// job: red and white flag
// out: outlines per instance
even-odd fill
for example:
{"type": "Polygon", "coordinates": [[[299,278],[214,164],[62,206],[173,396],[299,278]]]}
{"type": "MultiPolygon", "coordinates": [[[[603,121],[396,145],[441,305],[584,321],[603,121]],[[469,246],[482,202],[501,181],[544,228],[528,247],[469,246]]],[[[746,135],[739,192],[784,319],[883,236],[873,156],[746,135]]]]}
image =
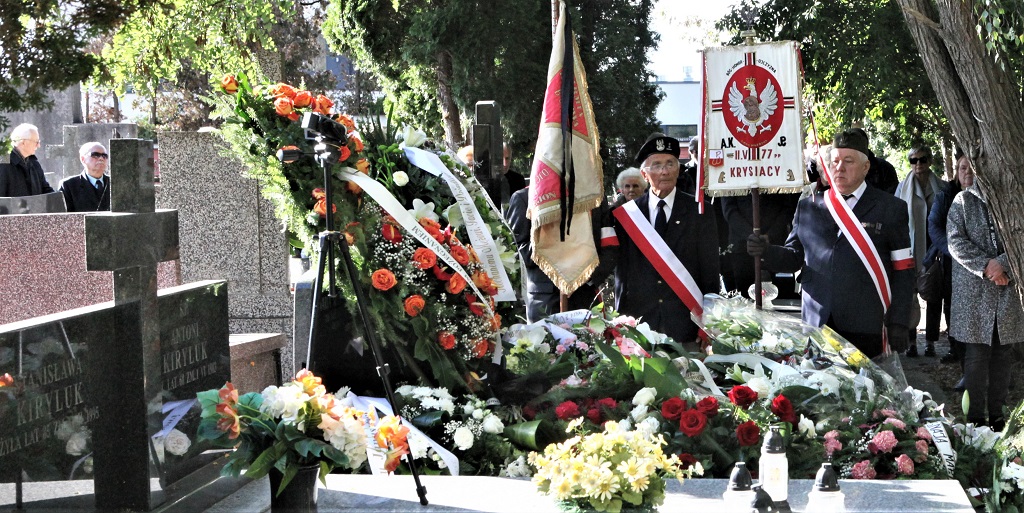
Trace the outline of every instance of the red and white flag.
{"type": "Polygon", "coordinates": [[[587,281],[598,263],[597,249],[594,244],[590,211],[599,205],[603,194],[602,160],[599,155],[599,137],[592,106],[587,90],[585,73],[579,58],[579,50],[571,31],[567,29],[568,17],[565,3],[561,2],[560,10],[547,77],[547,84],[536,152],[531,171],[528,215],[532,224],[533,259],[563,294],[570,294],[587,281]],[[572,70],[571,74],[564,73],[567,68],[572,70]]]}

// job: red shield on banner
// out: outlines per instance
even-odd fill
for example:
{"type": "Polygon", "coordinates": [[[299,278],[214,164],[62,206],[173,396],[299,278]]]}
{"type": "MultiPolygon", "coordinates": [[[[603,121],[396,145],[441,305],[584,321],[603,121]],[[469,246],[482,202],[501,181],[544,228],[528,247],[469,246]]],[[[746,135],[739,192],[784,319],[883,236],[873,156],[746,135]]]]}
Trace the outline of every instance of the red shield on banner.
{"type": "Polygon", "coordinates": [[[736,70],[727,81],[722,101],[724,107],[722,111],[726,126],[740,144],[749,148],[761,147],[772,141],[782,124],[785,110],[782,106],[782,89],[774,75],[767,69],[757,65],[746,65],[736,70]]]}

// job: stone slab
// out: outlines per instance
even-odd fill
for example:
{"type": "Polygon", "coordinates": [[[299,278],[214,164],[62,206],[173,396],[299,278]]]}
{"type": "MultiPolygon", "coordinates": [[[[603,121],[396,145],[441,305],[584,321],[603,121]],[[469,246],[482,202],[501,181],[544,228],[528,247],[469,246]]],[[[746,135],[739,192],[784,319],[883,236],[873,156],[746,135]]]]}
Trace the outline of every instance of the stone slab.
{"type": "Polygon", "coordinates": [[[230,336],[231,358],[231,381],[240,393],[253,392],[260,392],[268,386],[273,385],[280,385],[282,380],[286,379],[290,376],[282,376],[279,367],[280,350],[288,343],[288,339],[283,333],[259,333],[255,334],[236,334],[230,336]]]}
{"type": "MultiPolygon", "coordinates": [[[[93,213],[38,214],[36,215],[0,216],[0,281],[0,325],[113,300],[113,273],[108,271],[87,271],[86,266],[86,249],[85,218],[93,213]]],[[[158,286],[162,288],[175,286],[181,283],[178,262],[162,262],[157,267],[158,286]]]]}

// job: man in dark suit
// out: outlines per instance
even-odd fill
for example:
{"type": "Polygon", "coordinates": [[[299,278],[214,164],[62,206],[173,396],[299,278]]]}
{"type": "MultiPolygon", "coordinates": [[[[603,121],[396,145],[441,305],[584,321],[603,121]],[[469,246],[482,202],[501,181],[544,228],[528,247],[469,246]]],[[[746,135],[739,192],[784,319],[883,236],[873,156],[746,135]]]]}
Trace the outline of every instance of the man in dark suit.
{"type": "MultiPolygon", "coordinates": [[[[677,185],[680,169],[678,140],[656,132],[649,137],[635,157],[644,179],[651,185],[646,193],[616,209],[626,213],[633,203],[639,212],[640,222],[649,222],[655,232],[694,280],[700,295],[719,292],[719,262],[716,219],[713,213],[699,214],[697,205],[694,201],[694,185],[688,179],[677,185]]],[[[620,313],[640,318],[655,330],[666,334],[679,342],[688,344],[697,341],[698,329],[691,319],[690,310],[640,248],[634,236],[616,213],[617,224],[615,228],[620,250],[615,276],[615,290],[616,308],[620,313]]],[[[695,297],[701,303],[704,297],[695,297]]]]}
{"type": "Polygon", "coordinates": [[[19,125],[12,130],[11,137],[13,148],[10,155],[9,164],[0,164],[0,197],[20,197],[38,195],[55,192],[48,183],[41,167],[35,155],[41,145],[39,133],[37,127],[28,123],[19,125]]]}
{"type": "Polygon", "coordinates": [[[914,260],[910,252],[909,221],[905,202],[865,183],[870,164],[867,138],[863,131],[852,129],[837,134],[831,154],[832,185],[857,218],[851,221],[863,226],[887,276],[891,293],[891,305],[886,313],[869,271],[831,214],[826,203],[827,190],[820,190],[799,202],[790,233],[784,246],[769,245],[764,239],[751,234],[747,240],[747,250],[753,256],[763,256],[766,265],[784,272],[794,272],[802,268],[802,316],[805,323],[814,326],[828,325],[871,358],[882,353],[883,325],[893,350],[902,352],[908,344],[908,328],[915,276],[914,260]]]}
{"type": "Polygon", "coordinates": [[[106,173],[109,156],[104,146],[98,142],[89,142],[80,147],[80,159],[84,168],[81,174],[62,180],[59,189],[64,195],[68,212],[89,212],[110,210],[110,178],[106,173]]]}

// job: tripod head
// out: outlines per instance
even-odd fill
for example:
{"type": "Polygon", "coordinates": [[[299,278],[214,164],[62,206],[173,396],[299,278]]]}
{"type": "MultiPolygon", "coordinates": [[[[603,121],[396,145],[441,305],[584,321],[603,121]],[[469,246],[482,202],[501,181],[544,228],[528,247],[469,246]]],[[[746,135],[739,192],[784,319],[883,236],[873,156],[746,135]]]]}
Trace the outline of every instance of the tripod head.
{"type": "Polygon", "coordinates": [[[301,126],[306,132],[306,138],[315,140],[318,144],[314,146],[315,157],[321,164],[337,162],[340,155],[340,148],[347,145],[348,138],[346,126],[333,120],[329,117],[313,112],[306,112],[301,119],[301,126]]]}

